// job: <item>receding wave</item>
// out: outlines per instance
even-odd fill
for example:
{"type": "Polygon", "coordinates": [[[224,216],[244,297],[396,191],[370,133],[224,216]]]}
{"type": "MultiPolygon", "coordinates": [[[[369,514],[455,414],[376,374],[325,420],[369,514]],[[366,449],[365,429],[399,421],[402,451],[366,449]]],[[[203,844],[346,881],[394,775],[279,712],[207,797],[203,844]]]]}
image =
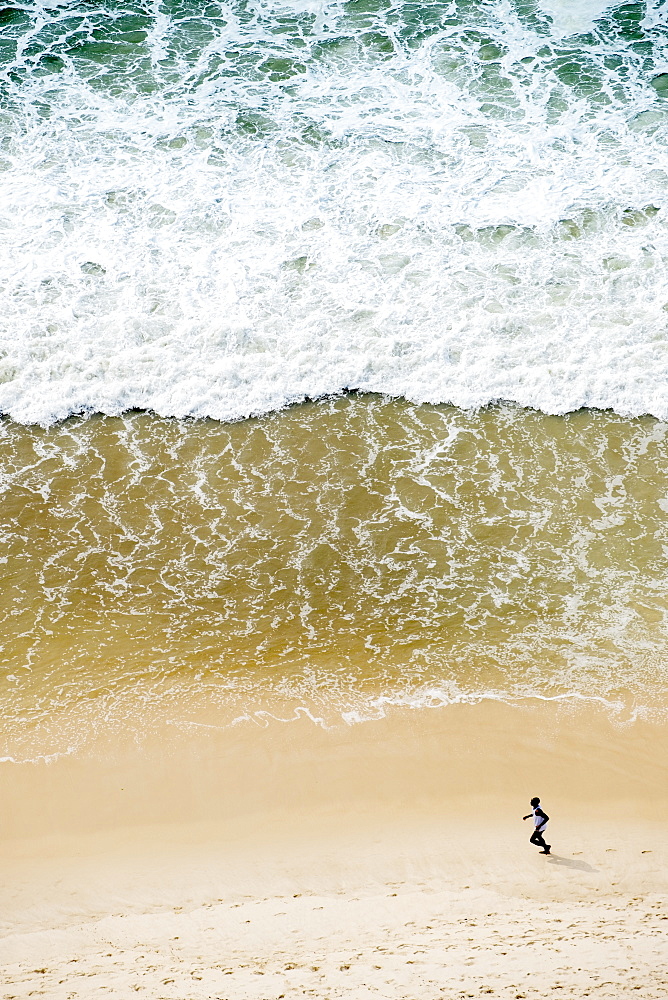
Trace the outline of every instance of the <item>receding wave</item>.
{"type": "Polygon", "coordinates": [[[468,414],[456,409],[354,395],[300,406],[245,422],[179,421],[138,412],[115,418],[72,418],[50,429],[0,423],[4,585],[0,594],[2,757],[18,751],[64,752],[109,725],[141,729],[156,706],[177,725],[309,715],[326,723],[375,715],[393,705],[434,705],[491,698],[598,699],[628,711],[668,707],[668,623],[666,619],[668,460],[667,426],[650,417],[627,420],[608,413],[581,411],[562,418],[505,406],[468,414]]]}
{"type": "Polygon", "coordinates": [[[308,2],[69,2],[15,3],[0,10],[0,325],[0,409],[20,422],[49,424],[81,410],[115,414],[134,406],[167,415],[236,419],[349,388],[471,408],[504,399],[557,414],[587,406],[668,418],[668,215],[668,33],[665,3],[534,2],[308,2]]]}

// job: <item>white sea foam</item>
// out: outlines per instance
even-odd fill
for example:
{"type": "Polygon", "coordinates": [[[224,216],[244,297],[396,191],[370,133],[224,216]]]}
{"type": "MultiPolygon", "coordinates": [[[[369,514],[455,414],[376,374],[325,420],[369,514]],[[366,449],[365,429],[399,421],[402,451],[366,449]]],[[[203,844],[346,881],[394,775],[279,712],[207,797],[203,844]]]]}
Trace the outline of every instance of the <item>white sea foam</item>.
{"type": "Polygon", "coordinates": [[[471,408],[502,398],[555,413],[588,406],[668,417],[668,216],[666,212],[668,107],[656,78],[668,68],[665,30],[653,7],[634,33],[600,19],[590,41],[568,39],[569,32],[591,26],[602,5],[545,0],[543,16],[529,18],[509,2],[485,4],[475,12],[436,3],[424,7],[432,21],[418,30],[408,17],[409,4],[365,15],[339,3],[258,3],[251,16],[232,5],[221,6],[221,18],[175,18],[156,3],[148,16],[124,23],[121,3],[83,16],[72,3],[44,6],[9,27],[21,44],[4,67],[0,271],[0,409],[19,421],[49,423],[81,409],[114,413],[133,407],[231,420],[351,387],[471,408]]]}
{"type": "Polygon", "coordinates": [[[562,0],[540,0],[539,6],[550,17],[554,33],[568,36],[589,31],[594,21],[606,12],[615,9],[615,4],[608,0],[581,0],[569,3],[562,0]]]}

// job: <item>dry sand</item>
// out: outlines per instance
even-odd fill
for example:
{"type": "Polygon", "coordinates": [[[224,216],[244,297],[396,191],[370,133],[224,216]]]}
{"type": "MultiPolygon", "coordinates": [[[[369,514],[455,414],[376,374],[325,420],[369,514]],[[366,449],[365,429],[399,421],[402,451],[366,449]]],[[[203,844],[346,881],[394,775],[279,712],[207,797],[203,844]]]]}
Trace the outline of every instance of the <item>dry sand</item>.
{"type": "Polygon", "coordinates": [[[0,772],[2,803],[0,980],[3,998],[145,997],[169,1000],[373,997],[431,1000],[441,997],[665,997],[668,993],[668,786],[666,771],[668,727],[660,723],[615,724],[600,710],[536,704],[522,708],[484,704],[395,714],[383,720],[326,732],[307,720],[221,730],[196,727],[142,748],[100,747],[98,754],[41,765],[3,765],[0,772]],[[529,824],[521,822],[532,794],[540,794],[549,813],[554,856],[544,857],[528,844],[529,824]]]}

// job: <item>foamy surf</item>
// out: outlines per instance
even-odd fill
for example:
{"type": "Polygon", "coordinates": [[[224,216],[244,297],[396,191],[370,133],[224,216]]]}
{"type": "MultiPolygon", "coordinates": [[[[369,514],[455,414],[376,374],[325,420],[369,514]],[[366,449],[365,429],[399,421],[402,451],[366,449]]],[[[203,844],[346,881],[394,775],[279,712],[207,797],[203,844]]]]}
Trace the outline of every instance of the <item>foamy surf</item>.
{"type": "Polygon", "coordinates": [[[19,422],[49,424],[81,410],[115,414],[129,408],[231,420],[351,388],[469,408],[504,399],[557,414],[586,406],[668,418],[666,158],[668,131],[668,38],[662,4],[484,4],[384,5],[368,0],[362,3],[208,4],[205,17],[198,6],[109,2],[84,12],[74,3],[16,5],[3,9],[0,291],[2,334],[0,409],[19,422]]]}
{"type": "Polygon", "coordinates": [[[508,406],[471,414],[455,409],[350,395],[236,423],[164,419],[145,413],[68,420],[48,430],[0,421],[0,480],[5,584],[0,592],[0,711],[4,722],[0,755],[25,760],[81,751],[103,735],[140,740],[167,720],[176,730],[205,724],[220,728],[308,718],[322,728],[373,719],[396,710],[424,710],[485,702],[596,704],[622,722],[668,709],[668,631],[665,610],[668,490],[666,426],[652,418],[627,419],[587,410],[561,418],[508,406]]]}

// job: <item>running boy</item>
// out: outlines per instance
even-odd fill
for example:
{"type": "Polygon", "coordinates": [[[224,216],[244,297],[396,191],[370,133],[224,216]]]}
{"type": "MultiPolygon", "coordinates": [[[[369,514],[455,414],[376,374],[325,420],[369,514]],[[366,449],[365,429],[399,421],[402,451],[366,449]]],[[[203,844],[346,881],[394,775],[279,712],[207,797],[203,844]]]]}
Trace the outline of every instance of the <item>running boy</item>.
{"type": "Polygon", "coordinates": [[[550,817],[544,812],[540,806],[540,799],[537,797],[533,797],[530,802],[533,811],[522,818],[525,820],[533,817],[534,823],[534,830],[530,838],[530,843],[542,848],[540,853],[550,855],[551,846],[545,842],[544,835],[550,817]]]}

